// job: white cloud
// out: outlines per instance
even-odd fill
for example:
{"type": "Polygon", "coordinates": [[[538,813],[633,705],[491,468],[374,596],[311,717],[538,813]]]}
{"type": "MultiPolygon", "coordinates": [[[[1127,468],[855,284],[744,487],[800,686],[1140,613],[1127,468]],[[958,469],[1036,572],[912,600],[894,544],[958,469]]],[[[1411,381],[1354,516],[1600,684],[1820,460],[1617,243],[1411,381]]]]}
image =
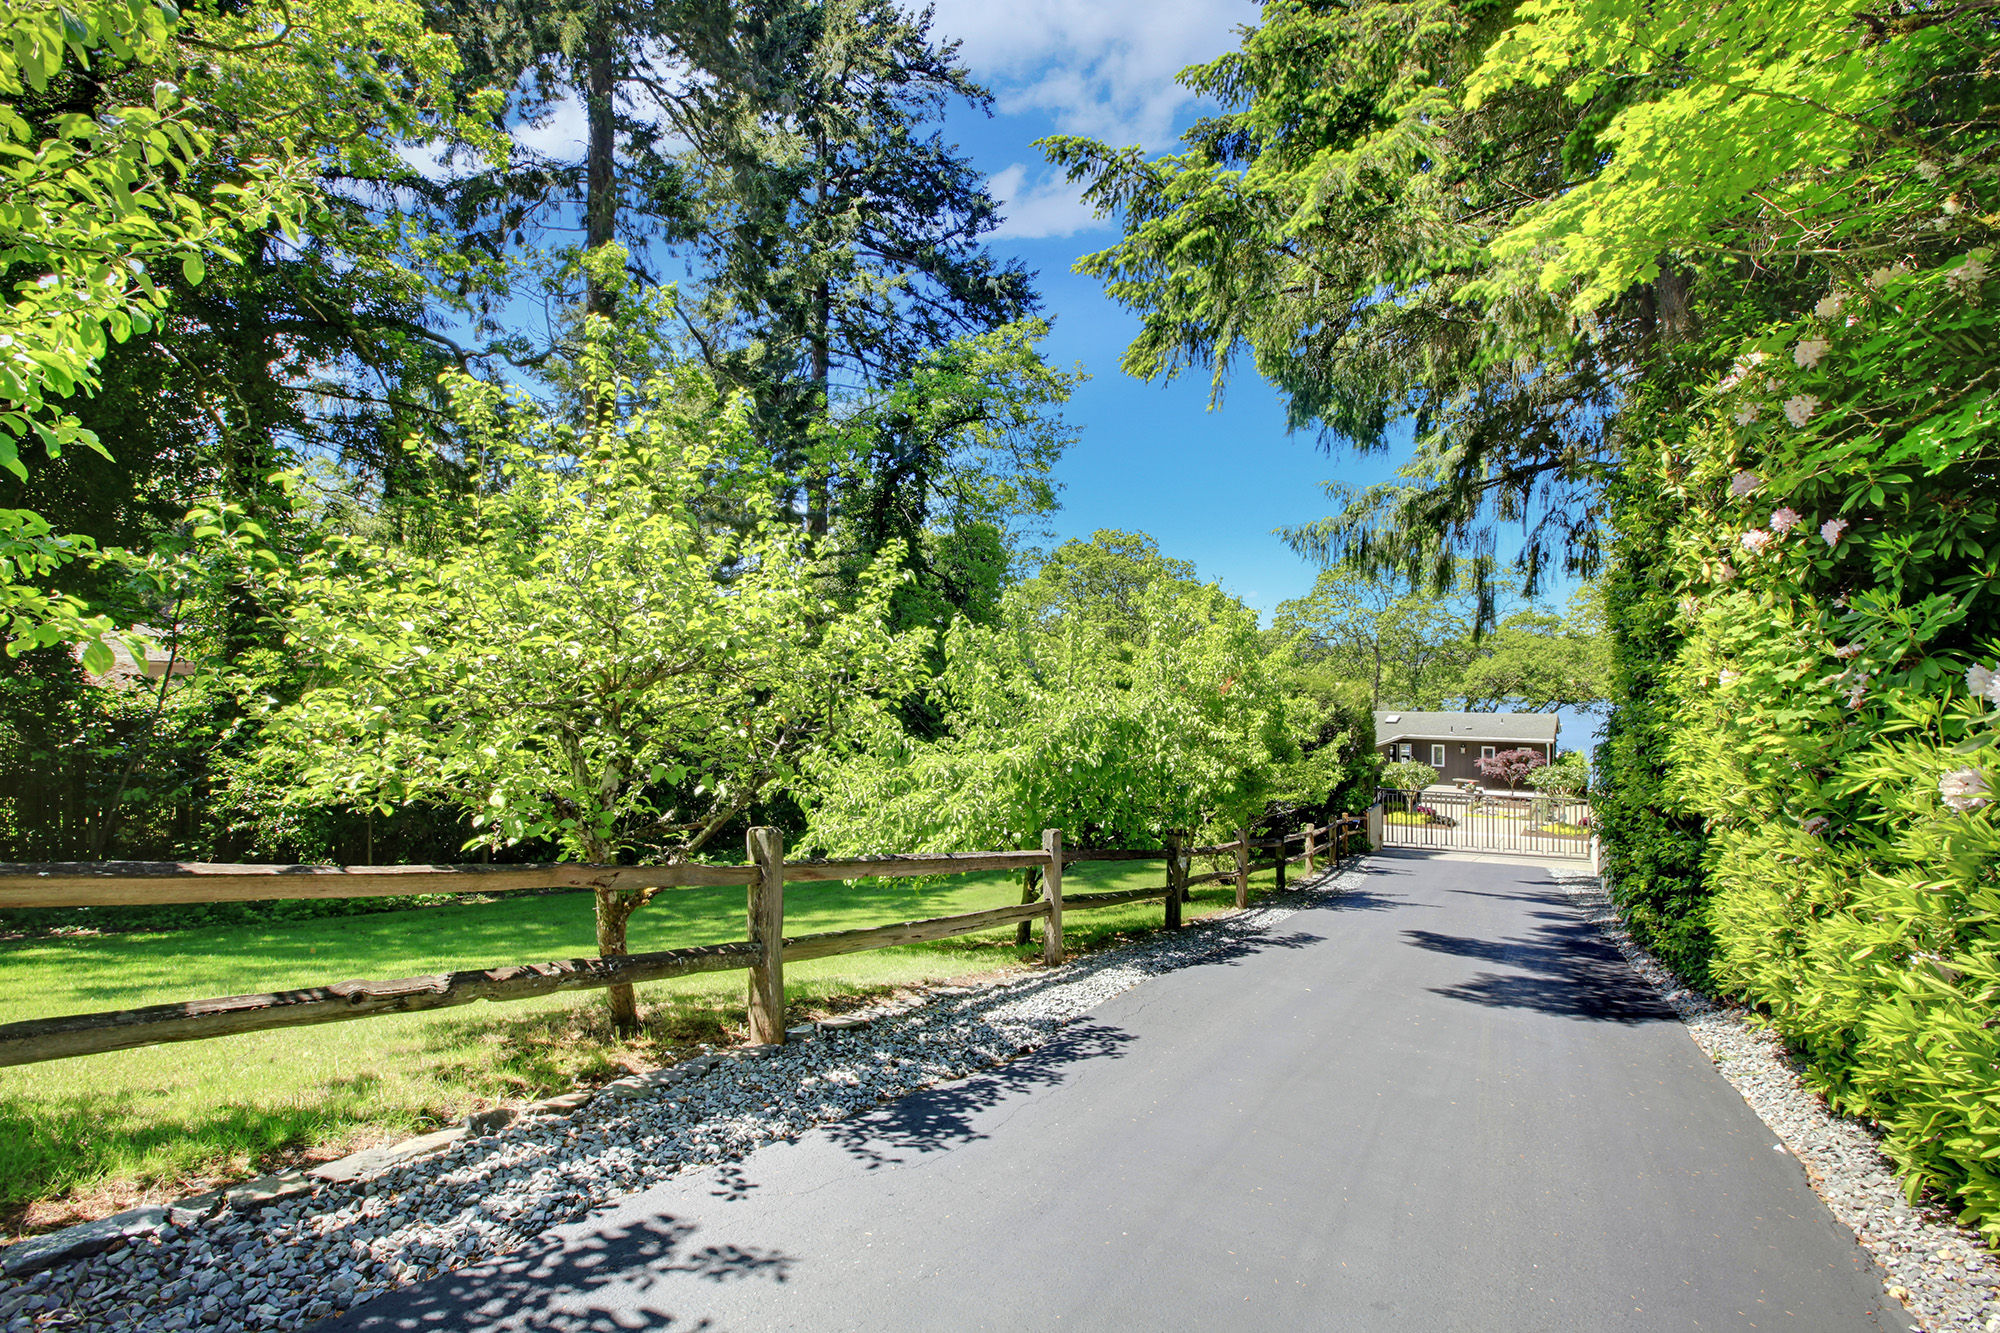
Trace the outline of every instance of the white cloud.
{"type": "Polygon", "coordinates": [[[1016,163],[991,176],[989,188],[999,204],[1003,222],[992,235],[997,238],[1033,239],[1069,236],[1108,225],[1094,217],[1093,210],[1078,197],[1077,190],[1059,176],[1029,182],[1025,165],[1016,163]]]}
{"type": "Polygon", "coordinates": [[[938,0],[936,34],[962,40],[965,63],[995,90],[1000,109],[1012,113],[1036,109],[1051,115],[1062,132],[1095,135],[1121,146],[1136,142],[1156,151],[1171,146],[1175,121],[1195,99],[1173,80],[1181,68],[1215,58],[1236,46],[1235,27],[1259,17],[1252,0],[1017,0],[999,5],[988,0],[938,0]]]}
{"type": "Polygon", "coordinates": [[[539,120],[517,122],[509,128],[510,137],[519,146],[536,154],[560,160],[582,158],[588,131],[585,110],[580,99],[571,93],[554,104],[539,120]]]}

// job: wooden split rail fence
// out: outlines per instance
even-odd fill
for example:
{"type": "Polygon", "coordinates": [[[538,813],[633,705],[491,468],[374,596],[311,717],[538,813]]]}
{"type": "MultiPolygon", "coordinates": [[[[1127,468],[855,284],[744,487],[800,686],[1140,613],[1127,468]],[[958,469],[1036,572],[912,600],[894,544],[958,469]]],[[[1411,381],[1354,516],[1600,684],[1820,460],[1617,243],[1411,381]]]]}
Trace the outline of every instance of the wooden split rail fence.
{"type": "Polygon", "coordinates": [[[746,836],[747,865],[682,864],[628,867],[575,864],[358,867],[129,862],[0,865],[0,909],[50,908],[492,892],[560,888],[747,887],[747,939],[715,945],[437,974],[389,981],[363,981],[0,1024],[0,1067],[276,1028],[310,1025],[659,980],[709,971],[747,970],[752,1041],[783,1043],[783,963],[939,939],[1040,919],[1046,961],[1061,962],[1063,913],[1164,898],[1166,927],[1178,928],[1185,891],[1193,885],[1234,877],[1237,907],[1246,906],[1252,850],[1272,849],[1279,888],[1288,863],[1340,857],[1359,820],[1350,818],[1280,837],[1251,840],[1243,830],[1231,844],[1144,850],[1064,848],[1060,830],[1046,831],[1041,849],[786,862],[777,830],[755,827],[746,836]],[[993,870],[1036,871],[1043,881],[1038,901],[884,926],[784,937],[785,884],[953,874],[993,870]],[[1154,859],[1168,859],[1168,884],[1150,888],[1064,896],[1061,868],[1078,862],[1154,859]],[[1233,856],[1235,868],[1191,877],[1194,856],[1233,856]],[[1289,844],[1303,839],[1303,851],[1288,856],[1289,844]]]}

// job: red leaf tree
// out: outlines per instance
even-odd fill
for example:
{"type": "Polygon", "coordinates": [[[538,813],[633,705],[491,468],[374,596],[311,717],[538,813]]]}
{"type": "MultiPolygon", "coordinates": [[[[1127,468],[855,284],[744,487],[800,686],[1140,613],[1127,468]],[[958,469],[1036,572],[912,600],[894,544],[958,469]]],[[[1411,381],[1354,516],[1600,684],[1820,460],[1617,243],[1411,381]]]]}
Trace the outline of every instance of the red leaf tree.
{"type": "Polygon", "coordinates": [[[1475,767],[1484,779],[1507,782],[1511,795],[1520,781],[1535,769],[1544,766],[1547,761],[1540,751],[1526,747],[1498,752],[1491,756],[1482,756],[1475,760],[1475,767]]]}

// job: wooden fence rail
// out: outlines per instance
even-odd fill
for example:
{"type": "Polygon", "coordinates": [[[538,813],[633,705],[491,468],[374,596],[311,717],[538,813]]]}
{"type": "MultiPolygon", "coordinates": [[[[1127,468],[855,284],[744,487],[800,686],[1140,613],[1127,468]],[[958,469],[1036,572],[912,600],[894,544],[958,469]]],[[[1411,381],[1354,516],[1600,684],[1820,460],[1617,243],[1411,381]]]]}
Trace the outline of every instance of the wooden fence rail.
{"type": "Polygon", "coordinates": [[[1042,849],[786,862],[777,830],[753,828],[745,839],[750,863],[740,866],[679,865],[636,867],[582,865],[333,867],[117,862],[0,866],[0,908],[98,906],[409,894],[477,893],[571,887],[747,886],[747,940],[618,957],[579,959],[225,997],[0,1025],[0,1067],[283,1027],[313,1025],[489,1001],[504,1002],[720,970],[749,970],[748,1007],[753,1041],[783,1043],[783,963],[945,938],[1040,919],[1047,962],[1060,962],[1062,913],[1164,898],[1166,927],[1177,928],[1188,887],[1234,876],[1244,906],[1251,848],[1274,850],[1280,888],[1288,860],[1312,863],[1331,833],[1335,858],[1359,820],[1350,818],[1285,836],[1183,850],[1174,838],[1167,849],[1064,849],[1059,830],[1045,832],[1042,849]],[[875,927],[784,937],[784,884],[1031,868],[1041,872],[1040,901],[875,927]],[[1167,859],[1168,884],[1151,888],[1064,896],[1061,871],[1065,863],[1167,859]],[[1233,854],[1235,869],[1191,878],[1191,856],[1233,854]],[[1288,858],[1283,849],[1301,837],[1306,850],[1288,858]]]}

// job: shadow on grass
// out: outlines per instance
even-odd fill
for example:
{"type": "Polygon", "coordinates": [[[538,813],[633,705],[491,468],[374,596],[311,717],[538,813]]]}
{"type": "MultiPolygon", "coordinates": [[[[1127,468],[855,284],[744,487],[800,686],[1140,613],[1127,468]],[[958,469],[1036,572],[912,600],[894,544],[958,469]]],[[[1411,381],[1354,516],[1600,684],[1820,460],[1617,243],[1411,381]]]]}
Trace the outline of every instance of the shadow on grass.
{"type": "Polygon", "coordinates": [[[664,1215],[616,1226],[600,1224],[490,1264],[466,1269],[411,1288],[386,1294],[341,1318],[314,1326],[323,1333],[353,1330],[533,1330],[537,1333],[632,1333],[636,1330],[704,1330],[719,1327],[711,1318],[676,1312],[674,1307],[692,1295],[687,1279],[711,1285],[744,1280],[784,1284],[795,1261],[782,1252],[704,1240],[699,1225],[664,1215]]]}

